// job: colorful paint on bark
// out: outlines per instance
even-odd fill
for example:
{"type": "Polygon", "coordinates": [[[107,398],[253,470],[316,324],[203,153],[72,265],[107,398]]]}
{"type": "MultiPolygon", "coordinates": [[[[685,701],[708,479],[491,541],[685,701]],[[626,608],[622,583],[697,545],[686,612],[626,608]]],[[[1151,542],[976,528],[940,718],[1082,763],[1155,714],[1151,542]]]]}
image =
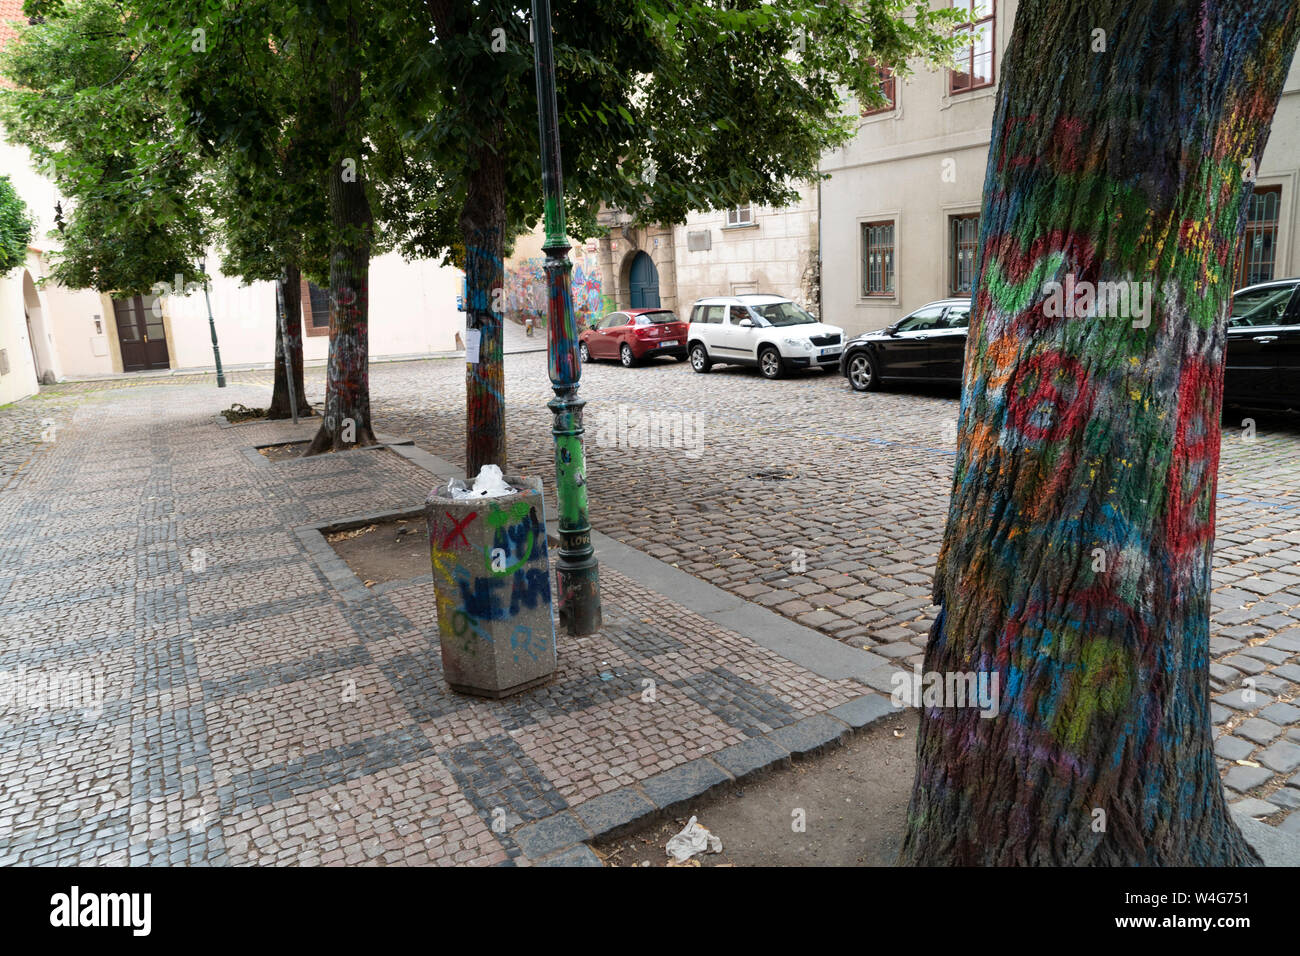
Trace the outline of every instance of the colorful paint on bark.
{"type": "Polygon", "coordinates": [[[923,708],[903,861],[928,865],[1236,864],[1259,861],[1228,815],[1211,746],[1208,691],[1208,609],[1226,318],[1235,249],[1251,187],[1242,174],[1258,161],[1300,31],[1294,1],[1116,0],[1086,5],[1023,0],[1002,70],[985,186],[978,271],[959,423],[959,446],[944,542],[935,578],[934,601],[941,606],[925,655],[925,672],[995,671],[1003,689],[997,719],[983,720],[977,710],[923,708]],[[1150,283],[1149,317],[1054,313],[1044,286],[1150,283]],[[1097,29],[1106,30],[1105,52],[1094,49],[1097,29]]]}
{"type": "Polygon", "coordinates": [[[501,299],[504,277],[502,254],[504,230],[498,226],[474,227],[466,253],[467,326],[479,331],[478,361],[466,363],[467,429],[467,476],[475,477],[484,465],[493,463],[505,471],[507,464],[504,421],[505,413],[501,299]]]}

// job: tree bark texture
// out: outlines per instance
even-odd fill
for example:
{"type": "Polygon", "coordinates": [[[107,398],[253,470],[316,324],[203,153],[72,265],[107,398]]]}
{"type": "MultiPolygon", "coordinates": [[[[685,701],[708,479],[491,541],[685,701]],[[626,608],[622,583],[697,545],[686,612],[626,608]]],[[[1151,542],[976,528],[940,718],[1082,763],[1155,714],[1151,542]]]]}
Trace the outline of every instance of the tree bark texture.
{"type": "Polygon", "coordinates": [[[268,419],[281,419],[290,418],[292,412],[288,389],[289,374],[286,368],[285,355],[287,350],[292,366],[292,379],[299,415],[310,416],[311,410],[304,397],[301,304],[301,276],[299,268],[293,264],[287,264],[285,271],[285,279],[282,292],[288,343],[286,348],[278,316],[276,323],[275,352],[275,369],[272,401],[267,413],[268,419]]]}
{"type": "Polygon", "coordinates": [[[472,173],[461,219],[461,227],[466,253],[467,324],[480,332],[477,362],[466,362],[467,425],[466,430],[466,474],[474,478],[484,464],[496,464],[505,472],[507,467],[503,358],[503,331],[504,249],[506,225],[505,172],[499,147],[501,130],[471,148],[476,155],[476,170],[472,173]]]}
{"type": "Polygon", "coordinates": [[[980,259],[966,356],[956,469],[933,597],[940,606],[925,655],[925,672],[996,674],[1001,698],[991,720],[972,707],[922,706],[917,769],[901,860],[922,865],[1229,865],[1260,862],[1228,814],[1212,750],[1208,676],[1208,609],[1220,428],[1226,317],[1251,182],[1298,39],[1296,0],[1102,0],[1088,4],[1022,0],[1002,69],[980,221],[980,259]],[[1077,302],[1073,316],[1052,305],[1051,283],[1121,283],[1131,296],[1150,282],[1149,316],[1077,302]]]}
{"type": "MultiPolygon", "coordinates": [[[[368,277],[373,218],[364,187],[360,68],[352,66],[335,73],[330,80],[332,126],[336,141],[347,145],[342,162],[329,175],[329,199],[333,240],[330,267],[330,340],[324,418],[307,454],[376,443],[371,426],[368,380],[368,277]]],[[[349,16],[348,31],[354,44],[359,39],[357,17],[349,16]]]]}

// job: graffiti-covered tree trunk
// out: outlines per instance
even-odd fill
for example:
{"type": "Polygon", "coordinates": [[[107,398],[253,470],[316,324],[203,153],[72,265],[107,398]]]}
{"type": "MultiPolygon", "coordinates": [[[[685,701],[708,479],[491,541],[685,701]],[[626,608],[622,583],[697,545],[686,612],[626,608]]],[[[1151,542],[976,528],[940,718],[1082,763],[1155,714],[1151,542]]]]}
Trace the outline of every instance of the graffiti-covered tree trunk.
{"type": "Polygon", "coordinates": [[[286,268],[282,291],[285,320],[283,324],[285,335],[281,331],[281,324],[277,315],[275,343],[275,369],[272,401],[267,413],[268,419],[282,419],[291,417],[292,410],[288,388],[291,376],[299,414],[310,414],[310,407],[305,403],[303,372],[300,269],[295,265],[289,264],[286,268]],[[292,367],[290,371],[286,366],[286,352],[292,367]]]}
{"type": "Polygon", "coordinates": [[[507,466],[503,362],[504,248],[506,224],[505,177],[498,130],[473,148],[477,169],[471,177],[461,220],[461,229],[464,240],[468,325],[479,332],[477,362],[473,354],[467,356],[466,381],[467,422],[466,429],[466,473],[473,478],[485,464],[497,464],[504,472],[507,466]]]}
{"type": "MultiPolygon", "coordinates": [[[[332,131],[336,142],[347,146],[329,177],[329,199],[331,222],[330,303],[330,335],[324,419],[307,453],[312,454],[376,442],[371,427],[368,382],[368,286],[372,217],[361,166],[364,132],[361,114],[361,79],[359,67],[351,66],[334,73],[330,81],[332,131]]],[[[358,23],[355,14],[348,16],[347,31],[353,47],[358,41],[358,23]]]]}
{"type": "Polygon", "coordinates": [[[917,769],[902,859],[916,864],[1223,865],[1259,862],[1228,815],[1211,746],[1208,689],[1208,611],[1227,306],[1252,177],[1299,35],[1295,0],[1103,0],[1088,4],[1022,0],[1001,75],[980,227],[981,256],[966,361],[956,470],[933,598],[941,606],[924,659],[927,673],[987,673],[1001,688],[995,716],[947,700],[922,707],[917,769]]]}

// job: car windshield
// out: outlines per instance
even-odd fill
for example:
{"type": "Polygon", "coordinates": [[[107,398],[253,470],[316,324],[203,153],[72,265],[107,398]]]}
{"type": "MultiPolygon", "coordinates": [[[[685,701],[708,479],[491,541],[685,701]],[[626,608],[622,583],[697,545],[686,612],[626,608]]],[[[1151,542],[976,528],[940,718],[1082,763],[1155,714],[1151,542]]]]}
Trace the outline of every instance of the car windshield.
{"type": "Polygon", "coordinates": [[[1287,303],[1292,293],[1290,285],[1281,287],[1268,287],[1236,294],[1233,299],[1231,315],[1229,321],[1229,326],[1251,326],[1280,324],[1285,314],[1287,303]]]}
{"type": "Polygon", "coordinates": [[[753,310],[768,325],[780,327],[807,324],[816,324],[818,320],[793,302],[779,302],[769,304],[753,306],[753,310]]]}
{"type": "Polygon", "coordinates": [[[670,311],[661,311],[642,314],[636,317],[636,325],[655,324],[665,324],[678,321],[676,315],[670,311]]]}

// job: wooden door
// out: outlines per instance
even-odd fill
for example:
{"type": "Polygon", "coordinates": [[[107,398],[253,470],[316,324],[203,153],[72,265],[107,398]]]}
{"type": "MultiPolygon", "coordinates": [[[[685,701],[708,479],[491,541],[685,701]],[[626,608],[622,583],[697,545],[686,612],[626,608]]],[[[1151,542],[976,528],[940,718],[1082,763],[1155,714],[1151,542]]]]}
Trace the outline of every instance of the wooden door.
{"type": "Polygon", "coordinates": [[[146,306],[141,295],[123,299],[113,299],[114,309],[124,372],[170,368],[170,364],[163,319],[146,306]]]}

